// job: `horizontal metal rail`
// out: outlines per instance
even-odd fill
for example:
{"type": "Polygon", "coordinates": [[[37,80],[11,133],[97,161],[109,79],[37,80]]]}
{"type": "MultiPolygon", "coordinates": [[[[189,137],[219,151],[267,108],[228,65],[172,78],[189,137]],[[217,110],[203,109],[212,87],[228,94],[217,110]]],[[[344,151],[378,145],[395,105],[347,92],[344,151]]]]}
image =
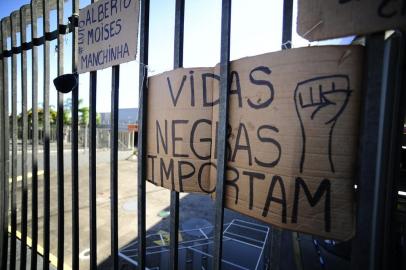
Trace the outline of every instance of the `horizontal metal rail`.
{"type": "Polygon", "coordinates": [[[57,39],[59,35],[63,35],[68,34],[72,32],[74,28],[78,26],[78,20],[77,16],[74,16],[71,24],[63,24],[59,25],[58,29],[51,32],[45,32],[43,36],[37,38],[33,38],[32,41],[27,42],[23,42],[20,46],[14,46],[9,50],[3,50],[3,51],[0,55],[0,59],[11,57],[16,54],[20,54],[24,51],[31,50],[33,47],[38,46],[44,45],[46,41],[52,41],[57,39]]]}

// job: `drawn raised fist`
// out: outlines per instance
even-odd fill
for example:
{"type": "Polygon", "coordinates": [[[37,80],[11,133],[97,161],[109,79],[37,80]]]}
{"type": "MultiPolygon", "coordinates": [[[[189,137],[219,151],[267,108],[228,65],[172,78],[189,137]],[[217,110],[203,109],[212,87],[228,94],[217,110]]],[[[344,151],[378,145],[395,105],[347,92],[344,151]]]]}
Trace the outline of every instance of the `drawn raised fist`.
{"type": "Polygon", "coordinates": [[[333,75],[331,76],[317,77],[298,83],[294,93],[294,98],[297,114],[300,122],[303,140],[300,167],[300,172],[303,172],[304,165],[306,161],[306,150],[310,149],[310,146],[322,147],[328,151],[326,154],[330,168],[325,168],[330,170],[334,173],[334,165],[332,159],[332,140],[333,132],[336,122],[346,107],[351,93],[349,79],[347,75],[333,75]],[[323,145],[320,145],[320,141],[314,143],[314,137],[323,138],[327,139],[323,141],[323,145]]]}

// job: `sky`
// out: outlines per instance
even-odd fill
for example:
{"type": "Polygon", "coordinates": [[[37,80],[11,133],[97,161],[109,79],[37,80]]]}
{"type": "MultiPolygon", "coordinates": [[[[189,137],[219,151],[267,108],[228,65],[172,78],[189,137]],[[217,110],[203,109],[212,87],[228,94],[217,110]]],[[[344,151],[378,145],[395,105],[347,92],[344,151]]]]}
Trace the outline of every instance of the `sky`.
{"type": "MultiPolygon", "coordinates": [[[[232,0],[231,43],[230,54],[231,60],[280,50],[281,46],[283,0],[232,0]]],[[[186,0],[185,7],[184,48],[184,67],[213,67],[220,61],[221,0],[186,0]]],[[[151,0],[150,8],[149,75],[155,75],[173,69],[173,47],[175,11],[175,0],[151,0]]],[[[120,65],[120,108],[133,108],[138,107],[138,76],[139,62],[137,60],[120,65]]],[[[98,72],[97,91],[97,112],[109,112],[111,105],[111,67],[98,72]]],[[[296,33],[296,8],[297,4],[295,0],[294,4],[292,45],[294,48],[312,45],[337,44],[348,43],[348,39],[340,39],[321,42],[309,42],[299,37],[296,33]]],[[[0,0],[0,18],[8,16],[23,5],[28,4],[29,0],[0,0]]],[[[55,51],[56,40],[51,42],[51,73],[50,104],[56,107],[56,92],[51,81],[57,76],[57,55],[55,51]]],[[[79,79],[79,98],[83,100],[82,106],[87,106],[89,98],[89,74],[82,74],[79,79]]],[[[71,35],[65,35],[64,73],[71,73],[71,35]]],[[[42,104],[42,91],[43,83],[42,79],[43,51],[41,46],[38,51],[39,79],[39,103],[42,104]]],[[[20,86],[21,77],[20,66],[21,56],[18,56],[18,82],[17,89],[19,94],[17,99],[19,110],[21,112],[21,93],[20,86]]],[[[28,78],[27,89],[31,89],[31,54],[29,50],[27,54],[28,78]]],[[[71,1],[65,1],[65,11],[64,22],[67,23],[72,8],[71,1]]],[[[81,0],[80,8],[87,6],[91,0],[81,0]]],[[[51,11],[51,22],[56,21],[56,11],[51,11]]],[[[39,20],[38,34],[42,36],[41,18],[39,20]]],[[[28,108],[31,107],[31,94],[28,90],[28,108]]],[[[56,23],[51,23],[51,30],[56,29],[56,23]]],[[[71,98],[69,94],[64,99],[71,98]]],[[[28,26],[27,31],[31,31],[28,26]]],[[[28,34],[28,39],[32,35],[28,34]]]]}

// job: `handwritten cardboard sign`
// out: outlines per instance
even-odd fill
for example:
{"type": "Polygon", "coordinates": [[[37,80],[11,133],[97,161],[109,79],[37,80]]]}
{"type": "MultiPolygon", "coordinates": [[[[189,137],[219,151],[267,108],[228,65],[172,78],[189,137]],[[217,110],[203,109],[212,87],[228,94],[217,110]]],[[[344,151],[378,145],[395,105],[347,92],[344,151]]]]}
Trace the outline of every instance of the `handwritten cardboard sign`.
{"type": "Polygon", "coordinates": [[[79,53],[78,66],[78,74],[105,68],[134,60],[136,59],[139,12],[139,0],[100,0],[80,10],[79,20],[78,49],[79,53]]]}
{"type": "MultiPolygon", "coordinates": [[[[241,59],[232,62],[227,153],[228,163],[225,182],[226,207],[283,228],[304,232],[340,240],[348,239],[354,235],[354,207],[353,188],[359,124],[361,83],[362,48],[357,46],[329,46],[294,49],[241,59]]],[[[219,65],[214,68],[197,68],[179,69],[154,76],[149,78],[147,168],[147,180],[157,185],[182,192],[198,192],[212,194],[215,190],[217,169],[216,136],[218,128],[219,92],[219,65]]]]}
{"type": "Polygon", "coordinates": [[[361,34],[365,34],[379,31],[395,29],[406,29],[406,0],[311,0],[298,0],[298,7],[297,31],[299,35],[311,41],[361,34]]]}

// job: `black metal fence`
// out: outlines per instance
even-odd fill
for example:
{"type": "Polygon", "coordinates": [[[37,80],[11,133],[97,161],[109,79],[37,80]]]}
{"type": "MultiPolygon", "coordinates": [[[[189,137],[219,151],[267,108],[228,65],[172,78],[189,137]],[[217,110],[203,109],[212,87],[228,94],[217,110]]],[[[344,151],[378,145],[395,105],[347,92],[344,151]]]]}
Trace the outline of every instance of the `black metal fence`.
{"type": "MultiPolygon", "coordinates": [[[[0,182],[0,219],[1,269],[16,268],[17,238],[17,215],[21,215],[21,239],[20,261],[21,269],[25,269],[27,257],[27,212],[28,206],[27,159],[32,158],[32,202],[31,253],[36,255],[38,240],[38,214],[43,211],[43,269],[49,269],[50,253],[50,122],[49,110],[50,53],[50,42],[57,39],[57,74],[64,74],[64,34],[72,33],[72,72],[76,72],[77,54],[79,0],[72,0],[72,9],[68,24],[63,24],[64,0],[32,0],[31,4],[22,6],[20,10],[1,20],[0,73],[0,132],[1,139],[0,150],[1,165],[0,182]],[[17,113],[17,55],[21,56],[22,136],[22,201],[21,212],[17,213],[17,136],[18,132],[17,113]],[[38,198],[38,131],[40,127],[43,131],[44,187],[44,198],[38,198]],[[31,91],[32,101],[32,155],[28,155],[27,91],[31,91]],[[38,90],[43,91],[44,105],[44,117],[43,126],[39,127],[38,114],[38,90]],[[27,86],[27,53],[31,49],[31,90],[27,86]],[[57,30],[50,31],[50,11],[56,9],[57,30]],[[43,68],[38,66],[38,49],[42,45],[44,61],[43,68]],[[38,75],[41,68],[43,76],[43,89],[39,89],[38,75]],[[42,34],[38,36],[38,18],[42,18],[42,34]],[[9,100],[11,96],[11,125],[9,121],[9,100]],[[44,209],[38,209],[38,200],[43,200],[44,209]],[[30,24],[31,38],[27,39],[27,28],[30,24]],[[8,76],[11,67],[11,82],[8,76]]],[[[386,39],[384,32],[367,35],[365,42],[366,52],[364,83],[362,129],[360,139],[357,210],[358,219],[356,236],[352,243],[351,269],[380,269],[393,266],[394,218],[398,187],[401,137],[404,117],[405,38],[400,32],[396,32],[386,39]]],[[[72,179],[64,179],[63,139],[57,141],[58,187],[58,244],[57,253],[58,269],[63,269],[64,261],[72,259],[72,269],[79,269],[78,124],[78,86],[72,90],[72,179]],[[72,227],[65,228],[64,211],[64,181],[72,181],[72,227]],[[72,258],[64,258],[64,230],[72,230],[72,258]]],[[[224,207],[224,190],[227,113],[228,105],[231,14],[231,0],[222,0],[221,38],[220,89],[218,145],[218,169],[215,204],[214,259],[212,269],[221,269],[224,207]]],[[[148,138],[146,132],[148,91],[147,87],[149,35],[149,0],[141,0],[140,19],[140,81],[138,172],[138,269],[146,269],[146,147],[148,138]]],[[[111,197],[111,249],[112,269],[119,269],[118,246],[118,134],[119,66],[114,66],[112,70],[111,99],[111,197]]],[[[89,174],[90,222],[90,269],[97,269],[96,182],[96,107],[97,71],[91,71],[90,78],[89,90],[90,110],[89,174]]],[[[170,208],[170,269],[178,269],[179,193],[172,190],[170,208]]],[[[183,52],[185,0],[176,0],[173,68],[183,67],[183,52]]],[[[293,0],[284,0],[281,49],[289,49],[292,36],[292,20],[293,0]]],[[[281,229],[272,231],[270,254],[270,269],[278,269],[280,264],[281,229]]],[[[57,138],[63,138],[63,93],[58,93],[57,138]]],[[[31,269],[37,269],[37,256],[31,256],[31,269]]]]}

